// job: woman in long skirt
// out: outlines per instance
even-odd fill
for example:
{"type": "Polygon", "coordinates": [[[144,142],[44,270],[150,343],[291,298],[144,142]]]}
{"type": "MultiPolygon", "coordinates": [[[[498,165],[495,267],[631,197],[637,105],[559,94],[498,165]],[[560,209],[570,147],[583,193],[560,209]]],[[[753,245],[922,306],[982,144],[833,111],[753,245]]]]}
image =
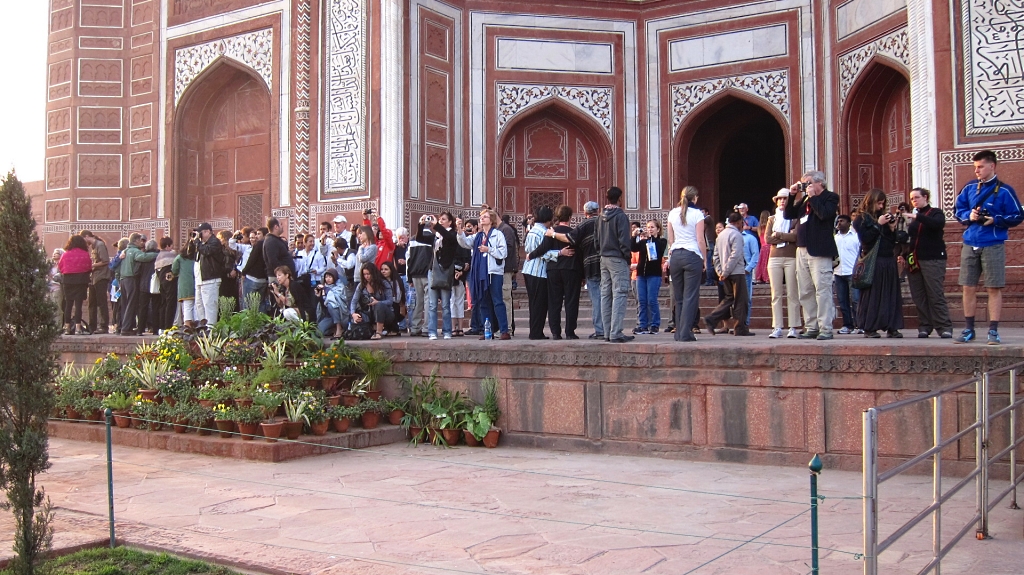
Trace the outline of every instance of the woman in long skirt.
{"type": "Polygon", "coordinates": [[[899,277],[895,256],[896,238],[895,227],[898,216],[886,212],[886,196],[882,190],[872,189],[866,196],[862,204],[862,210],[853,223],[861,243],[862,253],[867,253],[878,242],[878,252],[871,287],[860,289],[860,300],[857,310],[857,323],[865,332],[865,338],[880,338],[879,331],[886,331],[889,338],[902,338],[901,330],[904,325],[899,277]]]}

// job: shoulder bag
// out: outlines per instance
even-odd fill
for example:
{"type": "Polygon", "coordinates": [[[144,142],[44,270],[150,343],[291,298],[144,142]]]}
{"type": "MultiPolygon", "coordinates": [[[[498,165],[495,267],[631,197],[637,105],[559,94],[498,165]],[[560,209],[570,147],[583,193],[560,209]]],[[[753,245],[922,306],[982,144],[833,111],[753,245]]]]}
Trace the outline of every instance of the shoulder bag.
{"type": "Polygon", "coordinates": [[[439,259],[435,256],[431,272],[430,288],[436,290],[451,290],[454,282],[454,265],[450,265],[447,269],[440,264],[439,259]]]}
{"type": "Polygon", "coordinates": [[[863,247],[855,265],[852,276],[851,281],[852,286],[856,289],[867,289],[873,286],[874,272],[881,238],[877,238],[872,247],[865,251],[863,247]]]}

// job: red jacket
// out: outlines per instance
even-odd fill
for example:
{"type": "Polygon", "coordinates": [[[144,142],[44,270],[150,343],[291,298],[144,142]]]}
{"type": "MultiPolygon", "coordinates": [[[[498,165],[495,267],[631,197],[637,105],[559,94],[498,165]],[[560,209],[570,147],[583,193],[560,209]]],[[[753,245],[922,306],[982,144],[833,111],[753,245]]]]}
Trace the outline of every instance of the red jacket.
{"type": "MultiPolygon", "coordinates": [[[[378,217],[377,222],[379,230],[379,236],[376,243],[378,248],[375,263],[376,266],[379,270],[382,263],[392,261],[395,249],[395,244],[393,238],[393,232],[386,228],[383,218],[378,217]]],[[[371,224],[370,220],[364,218],[363,225],[370,226],[371,224]]]]}
{"type": "Polygon", "coordinates": [[[91,257],[88,251],[79,248],[66,251],[61,257],[58,263],[58,268],[62,275],[88,273],[92,271],[92,262],[91,257]]]}

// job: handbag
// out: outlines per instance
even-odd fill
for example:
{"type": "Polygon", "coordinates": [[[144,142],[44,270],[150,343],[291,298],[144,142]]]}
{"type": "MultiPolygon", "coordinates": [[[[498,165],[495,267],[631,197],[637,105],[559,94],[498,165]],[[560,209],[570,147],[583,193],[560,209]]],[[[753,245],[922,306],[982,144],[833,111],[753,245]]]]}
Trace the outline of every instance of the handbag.
{"type": "Polygon", "coordinates": [[[355,341],[362,340],[369,340],[372,336],[374,332],[373,327],[369,322],[364,321],[359,323],[351,322],[349,324],[349,329],[346,330],[343,335],[345,340],[355,341]]]}
{"type": "Polygon", "coordinates": [[[871,287],[873,282],[875,266],[879,249],[880,241],[875,241],[873,246],[866,252],[862,251],[858,258],[854,268],[851,282],[853,287],[857,289],[867,289],[871,287]]]}
{"type": "Polygon", "coordinates": [[[160,280],[158,275],[155,271],[151,276],[151,279],[149,283],[149,294],[160,294],[160,280]]]}
{"type": "Polygon", "coordinates": [[[435,258],[432,266],[431,273],[430,288],[436,290],[451,290],[454,282],[454,265],[450,266],[446,269],[442,266],[437,258],[435,258]]]}

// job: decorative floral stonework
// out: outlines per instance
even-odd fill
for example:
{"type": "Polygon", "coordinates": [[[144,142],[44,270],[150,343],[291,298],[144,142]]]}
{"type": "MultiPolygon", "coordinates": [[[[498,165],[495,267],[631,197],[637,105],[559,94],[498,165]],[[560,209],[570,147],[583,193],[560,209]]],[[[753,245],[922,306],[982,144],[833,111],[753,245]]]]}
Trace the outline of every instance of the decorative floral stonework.
{"type": "Polygon", "coordinates": [[[907,28],[904,27],[839,57],[840,87],[840,102],[845,103],[851,89],[857,78],[871,59],[876,55],[883,55],[894,61],[902,63],[906,69],[905,73],[909,77],[909,65],[910,58],[908,41],[907,28]]]}
{"type": "Polygon", "coordinates": [[[325,73],[327,77],[325,141],[325,187],[331,192],[362,189],[365,184],[366,132],[366,85],[367,79],[366,0],[331,0],[328,4],[325,45],[328,63],[325,73]]]}
{"type": "Polygon", "coordinates": [[[1024,16],[1020,2],[1001,3],[990,0],[962,0],[961,5],[961,49],[964,63],[965,110],[967,133],[973,135],[1024,131],[1024,109],[1021,105],[1021,94],[1024,89],[1024,45],[1020,42],[1024,16]]]}
{"type": "Polygon", "coordinates": [[[201,44],[175,50],[175,86],[174,101],[176,105],[187,87],[209,66],[220,57],[227,57],[242,63],[256,71],[264,80],[269,88],[272,88],[273,68],[272,62],[273,46],[273,30],[269,28],[228,38],[224,38],[201,44]]]}
{"type": "Polygon", "coordinates": [[[736,89],[750,94],[764,100],[782,113],[789,120],[790,116],[788,70],[778,70],[747,75],[713,79],[681,84],[672,85],[672,96],[673,116],[672,133],[675,134],[685,117],[710,97],[726,89],[736,89]]]}
{"type": "Polygon", "coordinates": [[[583,87],[544,85],[497,84],[497,126],[499,131],[516,115],[543,102],[556,98],[568,103],[596,120],[608,136],[612,137],[613,118],[612,113],[612,87],[583,87]]]}

